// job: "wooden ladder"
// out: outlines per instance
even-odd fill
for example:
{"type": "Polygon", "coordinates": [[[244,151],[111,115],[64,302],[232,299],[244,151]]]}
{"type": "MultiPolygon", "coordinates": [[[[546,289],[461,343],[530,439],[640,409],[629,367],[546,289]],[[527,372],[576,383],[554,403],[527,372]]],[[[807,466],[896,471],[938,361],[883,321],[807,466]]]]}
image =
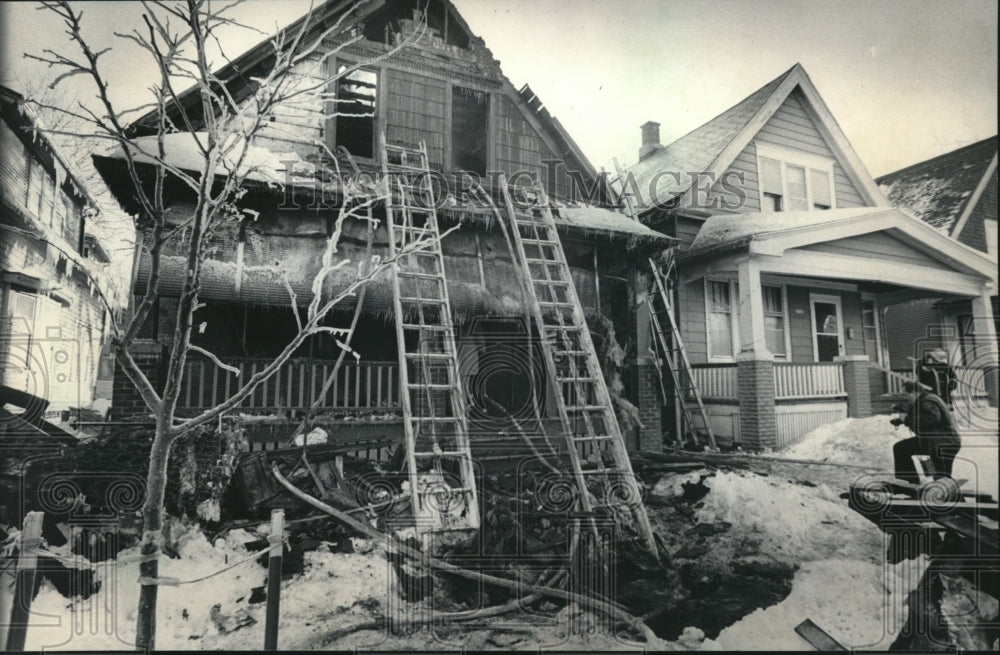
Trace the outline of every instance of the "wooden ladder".
{"type": "Polygon", "coordinates": [[[478,529],[480,521],[474,470],[470,447],[464,390],[459,370],[455,329],[452,319],[439,230],[425,144],[415,148],[387,144],[384,134],[380,135],[383,172],[388,189],[386,207],[390,257],[397,257],[391,271],[399,366],[399,379],[411,499],[417,532],[424,541],[429,534],[478,529]]]}
{"type": "Polygon", "coordinates": [[[651,321],[651,329],[653,333],[654,359],[658,371],[665,403],[668,398],[664,368],[669,373],[675,398],[683,416],[684,425],[693,437],[714,450],[717,446],[705,407],[695,381],[689,359],[673,313],[667,281],[675,269],[674,248],[669,248],[666,255],[665,271],[661,269],[652,258],[649,261],[655,283],[653,293],[647,294],[646,301],[651,321]]]}
{"type": "Polygon", "coordinates": [[[599,362],[573,282],[544,189],[535,181],[529,186],[511,188],[502,176],[500,182],[522,279],[533,319],[538,330],[546,371],[556,390],[555,399],[578,497],[577,510],[592,516],[596,511],[627,509],[639,534],[652,555],[658,559],[658,550],[599,362]],[[511,198],[516,193],[518,204],[511,198]]]}

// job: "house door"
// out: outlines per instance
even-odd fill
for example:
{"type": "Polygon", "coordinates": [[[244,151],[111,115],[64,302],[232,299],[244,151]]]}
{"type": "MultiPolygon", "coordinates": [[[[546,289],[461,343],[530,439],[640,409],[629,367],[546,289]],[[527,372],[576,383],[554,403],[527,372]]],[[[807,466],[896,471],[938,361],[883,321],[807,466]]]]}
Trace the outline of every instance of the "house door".
{"type": "Polygon", "coordinates": [[[835,357],[843,354],[843,328],[841,302],[838,296],[810,294],[813,334],[814,356],[815,361],[824,362],[833,361],[835,357]]]}

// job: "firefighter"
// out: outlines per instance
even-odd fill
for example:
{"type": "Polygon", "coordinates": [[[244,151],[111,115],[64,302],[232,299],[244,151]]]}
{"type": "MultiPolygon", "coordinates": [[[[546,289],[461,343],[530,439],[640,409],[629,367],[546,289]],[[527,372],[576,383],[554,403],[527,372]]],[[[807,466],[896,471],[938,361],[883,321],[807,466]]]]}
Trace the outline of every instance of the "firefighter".
{"type": "MultiPolygon", "coordinates": [[[[934,391],[922,390],[916,392],[903,418],[896,417],[890,421],[893,426],[905,425],[913,432],[914,436],[898,441],[893,447],[895,474],[896,478],[918,484],[919,480],[912,458],[915,454],[929,457],[934,467],[934,478],[951,478],[952,464],[962,444],[953,418],[945,402],[934,391]]],[[[914,393],[915,385],[909,381],[903,386],[907,393],[914,393]]]]}

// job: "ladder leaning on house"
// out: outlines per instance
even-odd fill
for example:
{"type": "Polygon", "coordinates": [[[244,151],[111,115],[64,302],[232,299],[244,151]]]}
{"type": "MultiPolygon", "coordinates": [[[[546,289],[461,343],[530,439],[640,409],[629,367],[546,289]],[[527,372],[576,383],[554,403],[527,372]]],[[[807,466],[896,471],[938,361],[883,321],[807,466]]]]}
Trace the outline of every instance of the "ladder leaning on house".
{"type": "Polygon", "coordinates": [[[423,539],[432,533],[473,530],[479,526],[479,510],[469,438],[464,391],[459,369],[455,330],[451,313],[437,218],[425,144],[415,148],[387,144],[384,134],[380,135],[383,172],[387,186],[386,209],[390,257],[399,257],[390,268],[399,362],[400,397],[403,412],[407,468],[416,529],[423,539]],[[428,238],[428,244],[413,250],[413,243],[428,238]]]}
{"type": "Polygon", "coordinates": [[[668,399],[667,384],[664,367],[669,374],[675,398],[683,418],[684,425],[693,437],[713,449],[717,447],[704,404],[696,384],[688,356],[673,313],[667,281],[675,269],[675,246],[666,251],[666,258],[663,271],[652,258],[649,262],[654,280],[654,291],[646,296],[653,335],[654,359],[659,375],[665,403],[668,399]]]}
{"type": "Polygon", "coordinates": [[[510,187],[502,176],[500,182],[527,299],[538,332],[547,374],[557,390],[555,398],[578,496],[579,510],[589,514],[601,509],[627,509],[639,534],[654,557],[658,557],[657,547],[599,362],[573,282],[544,189],[535,181],[531,187],[510,187]],[[517,195],[517,205],[512,198],[512,193],[517,195]]]}

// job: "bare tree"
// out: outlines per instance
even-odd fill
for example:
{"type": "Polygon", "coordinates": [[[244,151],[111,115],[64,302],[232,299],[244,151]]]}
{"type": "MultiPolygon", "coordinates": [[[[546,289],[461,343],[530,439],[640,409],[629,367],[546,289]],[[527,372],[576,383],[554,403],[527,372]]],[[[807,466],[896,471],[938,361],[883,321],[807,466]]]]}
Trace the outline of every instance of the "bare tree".
{"type": "MultiPolygon", "coordinates": [[[[113,342],[118,363],[135,386],[155,419],[155,435],[151,448],[143,508],[141,588],[137,618],[136,647],[154,648],[159,553],[161,548],[167,461],[173,441],[233,410],[264,381],[274,374],[310,336],[327,333],[340,340],[349,330],[323,325],[326,314],[401,257],[434,244],[433,237],[411,242],[392,259],[368,261],[351,284],[333,294],[324,291],[328,276],[349,262],[336,253],[345,220],[371,220],[370,209],[390,192],[388,180],[381,180],[371,187],[344,186],[332,236],[326,241],[322,263],[312,282],[311,297],[303,308],[288,284],[290,306],[299,330],[275,358],[218,405],[190,418],[178,418],[176,411],[187,359],[194,352],[206,357],[229,373],[233,372],[213,354],[190,343],[209,235],[223,222],[237,216],[246,179],[264,172],[264,165],[254,159],[254,140],[285,107],[330,101],[336,80],[359,66],[325,77],[314,72],[324,59],[362,36],[346,36],[329,52],[322,49],[329,38],[339,35],[354,6],[319,26],[312,12],[295,28],[280,32],[272,40],[274,63],[252,80],[255,91],[248,99],[237,102],[208,62],[220,28],[244,27],[232,15],[236,3],[213,3],[203,0],[144,2],[143,25],[115,37],[138,46],[156,65],[160,77],[151,89],[153,102],[123,109],[113,105],[102,64],[111,47],[96,49],[81,32],[81,13],[64,0],[42,3],[64,21],[72,54],[48,49],[32,57],[58,70],[53,86],[70,77],[86,76],[96,91],[97,109],[82,104],[42,108],[67,115],[89,127],[88,137],[108,140],[120,148],[148,236],[149,274],[144,295],[137,299],[128,320],[113,326],[113,342]],[[156,389],[134,359],[130,351],[159,294],[163,248],[169,239],[182,240],[187,264],[161,392],[156,389]],[[194,207],[180,222],[167,222],[164,193],[168,181],[186,186],[194,197],[194,207]],[[172,163],[166,137],[176,132],[189,133],[197,153],[197,171],[172,163]],[[153,138],[137,139],[128,130],[127,117],[153,109],[158,120],[153,138]],[[189,112],[180,101],[179,85],[193,88],[199,105],[189,112]]],[[[380,57],[385,58],[422,36],[422,29],[380,57]]],[[[55,132],[78,136],[78,130],[66,128],[55,132]]]]}

